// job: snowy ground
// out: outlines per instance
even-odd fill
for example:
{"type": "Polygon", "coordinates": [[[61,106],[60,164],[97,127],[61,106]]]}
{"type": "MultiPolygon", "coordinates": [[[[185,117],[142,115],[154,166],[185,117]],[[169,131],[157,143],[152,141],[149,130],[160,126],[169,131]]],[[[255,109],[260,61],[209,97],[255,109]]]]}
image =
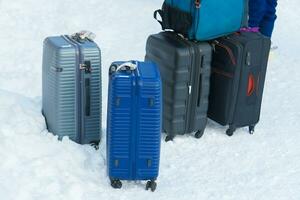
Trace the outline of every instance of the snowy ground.
{"type": "MultiPolygon", "coordinates": [[[[179,137],[172,143],[162,143],[161,166],[157,191],[153,193],[144,191],[144,182],[132,183],[125,182],[122,190],[112,190],[106,175],[104,139],[98,152],[91,147],[78,145],[65,138],[61,143],[55,136],[45,130],[45,123],[41,113],[41,65],[42,41],[47,36],[73,32],[83,29],[91,30],[97,34],[97,41],[103,50],[103,67],[104,101],[106,101],[107,83],[106,71],[112,60],[143,59],[146,38],[149,34],[159,32],[159,26],[152,18],[152,12],[161,5],[161,0],[125,0],[121,1],[103,0],[76,1],[72,0],[14,0],[16,1],[0,0],[0,64],[1,68],[0,77],[0,200],[55,200],[142,199],[236,199],[240,200],[247,199],[275,199],[300,200],[300,101],[299,44],[300,18],[297,9],[298,0],[279,0],[279,17],[273,42],[280,48],[272,54],[267,78],[261,122],[257,127],[256,134],[252,136],[248,135],[245,129],[239,130],[234,137],[228,138],[224,133],[224,128],[210,122],[205,135],[200,141],[190,136],[179,137]]],[[[104,108],[103,116],[107,115],[104,108]]]]}

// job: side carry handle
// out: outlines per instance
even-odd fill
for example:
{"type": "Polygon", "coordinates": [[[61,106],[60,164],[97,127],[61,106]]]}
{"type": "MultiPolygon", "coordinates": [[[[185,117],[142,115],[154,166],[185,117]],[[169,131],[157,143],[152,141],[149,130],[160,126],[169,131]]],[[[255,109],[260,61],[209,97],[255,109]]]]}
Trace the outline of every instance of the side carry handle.
{"type": "Polygon", "coordinates": [[[86,116],[90,116],[90,99],[91,101],[90,94],[90,78],[86,78],[85,81],[85,114],[86,116]]]}
{"type": "Polygon", "coordinates": [[[200,107],[201,99],[203,91],[202,89],[203,83],[203,68],[205,56],[202,56],[201,59],[201,68],[199,69],[200,71],[198,79],[198,86],[199,84],[198,88],[199,86],[198,91],[199,89],[198,94],[197,103],[197,107],[200,107]]]}
{"type": "Polygon", "coordinates": [[[237,65],[237,62],[232,50],[227,46],[223,44],[222,45],[219,41],[215,40],[212,44],[213,44],[213,48],[215,51],[215,46],[218,46],[224,49],[227,53],[230,59],[232,64],[235,65],[237,65]]]}
{"type": "Polygon", "coordinates": [[[84,102],[85,116],[90,116],[91,106],[91,82],[90,84],[91,76],[91,70],[92,72],[91,66],[91,62],[89,61],[85,61],[83,65],[82,64],[80,70],[84,70],[85,74],[84,72],[84,91],[85,97],[84,102]]]}
{"type": "Polygon", "coordinates": [[[248,77],[248,83],[247,92],[247,96],[251,96],[254,92],[256,87],[255,80],[255,78],[253,74],[250,74],[248,77]]]}

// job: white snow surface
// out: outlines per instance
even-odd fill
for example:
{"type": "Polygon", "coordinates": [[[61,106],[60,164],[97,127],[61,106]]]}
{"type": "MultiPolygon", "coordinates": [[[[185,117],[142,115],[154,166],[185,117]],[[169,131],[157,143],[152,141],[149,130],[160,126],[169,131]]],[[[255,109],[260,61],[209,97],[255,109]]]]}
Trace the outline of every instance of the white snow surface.
{"type": "Polygon", "coordinates": [[[299,4],[298,0],[279,0],[278,19],[273,41],[280,48],[271,53],[263,101],[261,120],[253,136],[249,135],[246,128],[238,130],[231,139],[224,134],[225,128],[210,121],[205,134],[199,141],[191,136],[177,137],[174,142],[166,143],[162,141],[160,173],[157,190],[153,193],[144,190],[145,182],[124,182],[121,190],[111,189],[106,172],[105,136],[98,151],[87,145],[81,146],[65,138],[61,141],[46,130],[45,121],[41,113],[41,76],[42,44],[44,37],[69,33],[84,29],[90,30],[97,34],[96,41],[102,49],[103,63],[103,116],[106,117],[107,73],[109,64],[115,60],[144,59],[145,45],[148,35],[159,32],[160,27],[152,18],[153,11],[161,6],[162,0],[124,0],[120,1],[104,0],[74,1],[68,0],[0,0],[0,69],[0,200],[73,200],[126,199],[130,200],[163,199],[212,199],[216,200],[225,199],[239,200],[250,199],[272,199],[300,200],[300,78],[299,33],[300,17],[296,8],[299,4]]]}

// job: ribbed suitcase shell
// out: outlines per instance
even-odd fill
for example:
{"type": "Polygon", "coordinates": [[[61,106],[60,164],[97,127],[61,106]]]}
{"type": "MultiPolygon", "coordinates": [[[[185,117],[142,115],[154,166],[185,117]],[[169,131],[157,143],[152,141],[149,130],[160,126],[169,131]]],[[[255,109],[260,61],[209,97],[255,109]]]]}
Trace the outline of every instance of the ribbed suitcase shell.
{"type": "Polygon", "coordinates": [[[101,126],[101,61],[100,50],[96,44],[91,41],[87,41],[80,43],[72,40],[66,36],[47,37],[44,42],[43,59],[43,113],[45,117],[49,131],[61,138],[68,135],[70,139],[82,144],[99,141],[100,140],[101,126]],[[85,85],[84,81],[86,78],[90,80],[90,100],[90,112],[89,116],[84,115],[85,110],[84,106],[87,92],[84,89],[85,85]],[[83,71],[79,69],[79,62],[90,61],[91,65],[91,73],[87,74],[83,71]]]}
{"type": "Polygon", "coordinates": [[[241,33],[239,34],[234,34],[214,41],[215,50],[213,56],[213,64],[212,62],[213,72],[211,78],[211,82],[210,101],[208,115],[211,119],[223,125],[231,125],[228,134],[233,134],[235,128],[247,126],[255,126],[259,120],[266,72],[271,42],[269,38],[265,37],[259,33],[241,33]],[[253,91],[249,85],[249,78],[252,77],[254,82],[253,91]]]}
{"type": "MultiPolygon", "coordinates": [[[[161,82],[159,72],[155,64],[149,63],[138,62],[137,70],[133,71],[120,71],[110,74],[109,83],[108,109],[107,114],[107,157],[108,173],[111,180],[115,179],[124,180],[154,180],[158,177],[160,152],[161,124],[161,110],[162,106],[161,99],[161,82]]],[[[114,62],[112,66],[121,64],[123,62],[114,62]]]]}
{"type": "Polygon", "coordinates": [[[146,59],[155,62],[159,67],[163,83],[163,100],[164,104],[163,109],[163,130],[172,137],[178,134],[182,135],[183,134],[199,131],[203,133],[206,126],[210,77],[212,47],[207,43],[199,43],[188,41],[174,33],[168,32],[164,32],[154,35],[152,35],[148,38],[146,50],[146,59]]]}

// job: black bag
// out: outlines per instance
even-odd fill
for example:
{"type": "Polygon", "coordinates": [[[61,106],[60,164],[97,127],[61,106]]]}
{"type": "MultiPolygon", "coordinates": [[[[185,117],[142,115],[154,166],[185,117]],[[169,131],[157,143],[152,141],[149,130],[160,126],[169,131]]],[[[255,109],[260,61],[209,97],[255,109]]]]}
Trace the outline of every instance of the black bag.
{"type": "Polygon", "coordinates": [[[195,136],[199,138],[203,135],[207,120],[207,116],[211,61],[212,48],[208,43],[192,42],[184,39],[180,36],[171,32],[164,32],[154,35],[152,35],[148,38],[146,50],[146,60],[154,61],[159,67],[163,83],[163,130],[168,134],[166,141],[172,140],[177,134],[182,135],[188,133],[197,132],[195,136]]]}
{"type": "Polygon", "coordinates": [[[222,125],[229,125],[229,129],[226,131],[227,135],[232,136],[237,127],[249,126],[249,132],[253,135],[255,126],[259,121],[264,85],[268,59],[270,48],[270,39],[258,33],[246,33],[242,32],[231,35],[227,37],[221,38],[213,42],[214,51],[213,55],[211,83],[208,117],[222,125]]]}

